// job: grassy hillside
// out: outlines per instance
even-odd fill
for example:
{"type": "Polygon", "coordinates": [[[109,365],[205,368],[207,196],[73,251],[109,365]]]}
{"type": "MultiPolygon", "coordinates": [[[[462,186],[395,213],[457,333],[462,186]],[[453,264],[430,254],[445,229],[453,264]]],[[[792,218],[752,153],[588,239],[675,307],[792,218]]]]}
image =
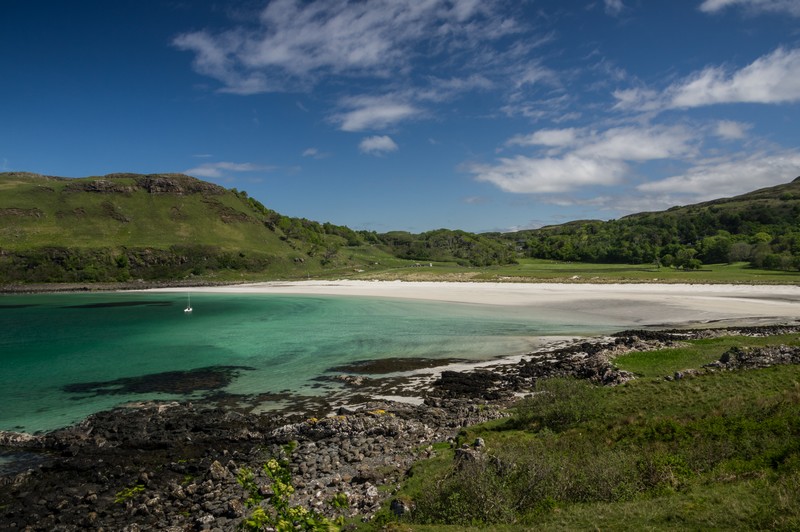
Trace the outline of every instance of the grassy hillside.
{"type": "Polygon", "coordinates": [[[548,379],[537,382],[537,393],[519,402],[509,418],[463,429],[456,443],[438,445],[434,458],[415,464],[411,475],[395,496],[414,510],[399,520],[387,507],[368,530],[389,524],[396,530],[766,530],[797,530],[800,525],[800,420],[797,415],[800,404],[800,366],[794,365],[699,374],[688,378],[667,380],[663,377],[716,360],[729,349],[775,345],[800,346],[798,334],[763,338],[733,337],[690,341],[683,347],[643,353],[630,353],[616,359],[617,366],[636,373],[639,378],[617,387],[599,387],[580,380],[548,379]],[[462,444],[470,445],[480,437],[486,443],[480,460],[457,460],[455,450],[462,444]]]}
{"type": "Polygon", "coordinates": [[[118,174],[95,178],[68,179],[27,174],[0,174],[0,246],[5,249],[18,250],[49,246],[68,246],[78,248],[124,247],[149,247],[166,249],[174,245],[204,244],[218,247],[222,250],[269,251],[277,252],[287,246],[279,240],[279,235],[265,227],[263,215],[226,189],[182,175],[161,175],[149,176],[118,174]]]}
{"type": "Polygon", "coordinates": [[[2,173],[0,177],[0,282],[57,282],[124,281],[137,278],[154,279],[176,279],[220,274],[227,280],[253,272],[271,276],[295,276],[316,275],[327,269],[362,269],[382,260],[391,261],[391,256],[376,249],[360,250],[364,241],[347,228],[286,217],[268,209],[242,192],[225,188],[180,174],[122,174],[72,179],[24,173],[2,173]]]}
{"type": "Polygon", "coordinates": [[[612,221],[582,221],[496,236],[514,243],[525,256],[533,258],[602,263],[656,263],[693,270],[704,264],[747,261],[755,267],[776,270],[800,270],[800,177],[790,183],[762,189],[746,194],[683,207],[675,207],[666,211],[636,214],[612,221]]]}

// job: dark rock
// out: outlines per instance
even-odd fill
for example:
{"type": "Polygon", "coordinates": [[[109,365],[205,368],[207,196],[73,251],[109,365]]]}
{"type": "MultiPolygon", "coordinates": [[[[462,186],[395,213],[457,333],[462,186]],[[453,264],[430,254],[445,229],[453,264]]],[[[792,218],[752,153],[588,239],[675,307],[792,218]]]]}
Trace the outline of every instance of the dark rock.
{"type": "Polygon", "coordinates": [[[734,347],[723,353],[718,361],[704,366],[710,368],[731,370],[736,369],[753,369],[764,368],[776,365],[795,364],[800,364],[800,346],[777,345],[773,346],[745,348],[734,347]]]}
{"type": "Polygon", "coordinates": [[[503,378],[498,374],[490,371],[479,370],[470,372],[443,371],[439,379],[434,382],[435,390],[440,396],[453,398],[460,397],[470,397],[488,399],[498,399],[506,395],[494,385],[503,378]]]}
{"type": "Polygon", "coordinates": [[[63,387],[64,391],[75,394],[110,395],[141,393],[155,393],[160,392],[174,394],[188,394],[201,390],[214,390],[223,388],[231,383],[242,370],[249,370],[253,368],[242,366],[212,366],[190,370],[165,372],[134,377],[122,378],[110,381],[79,383],[70,384],[63,387]]]}
{"type": "Polygon", "coordinates": [[[390,509],[397,517],[402,517],[411,513],[414,508],[413,501],[408,500],[403,498],[396,498],[391,501],[390,505],[390,509]]]}

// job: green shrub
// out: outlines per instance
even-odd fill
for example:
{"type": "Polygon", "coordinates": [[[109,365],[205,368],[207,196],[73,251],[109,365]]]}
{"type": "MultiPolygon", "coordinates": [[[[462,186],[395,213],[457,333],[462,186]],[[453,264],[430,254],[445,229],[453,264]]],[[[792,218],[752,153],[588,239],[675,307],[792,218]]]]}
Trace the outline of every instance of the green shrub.
{"type": "MultiPolygon", "coordinates": [[[[317,512],[298,505],[291,505],[290,499],[295,490],[293,486],[288,460],[284,457],[280,459],[270,458],[263,467],[263,471],[270,481],[271,494],[264,496],[253,471],[248,468],[241,468],[237,473],[237,482],[244,488],[247,495],[245,505],[253,509],[241,524],[245,529],[254,531],[267,530],[274,530],[279,532],[300,530],[309,531],[338,531],[344,520],[341,514],[336,520],[332,520],[317,512]]],[[[346,494],[340,493],[334,496],[330,502],[331,506],[339,512],[344,511],[348,506],[346,494]]],[[[294,447],[292,443],[283,448],[284,454],[290,454],[294,447]]]]}
{"type": "Polygon", "coordinates": [[[547,429],[558,432],[595,418],[598,416],[597,403],[598,388],[587,381],[570,378],[552,378],[538,381],[533,394],[516,405],[515,411],[516,415],[512,422],[515,427],[537,430],[547,429]]]}

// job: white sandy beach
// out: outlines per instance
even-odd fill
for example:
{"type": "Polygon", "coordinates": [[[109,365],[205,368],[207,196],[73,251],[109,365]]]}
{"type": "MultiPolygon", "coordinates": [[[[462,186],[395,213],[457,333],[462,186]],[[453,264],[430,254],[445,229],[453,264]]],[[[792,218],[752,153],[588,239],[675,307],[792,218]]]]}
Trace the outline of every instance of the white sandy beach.
{"type": "MultiPolygon", "coordinates": [[[[786,285],[700,285],[678,284],[572,284],[538,283],[440,282],[375,281],[338,280],[328,281],[272,282],[224,286],[191,288],[192,292],[204,293],[349,296],[411,299],[471,304],[513,306],[520,308],[520,312],[536,312],[568,317],[580,323],[614,323],[621,326],[681,326],[718,323],[753,324],[796,322],[800,319],[800,286],[786,285]]],[[[164,288],[157,291],[185,292],[186,288],[164,288]]]]}

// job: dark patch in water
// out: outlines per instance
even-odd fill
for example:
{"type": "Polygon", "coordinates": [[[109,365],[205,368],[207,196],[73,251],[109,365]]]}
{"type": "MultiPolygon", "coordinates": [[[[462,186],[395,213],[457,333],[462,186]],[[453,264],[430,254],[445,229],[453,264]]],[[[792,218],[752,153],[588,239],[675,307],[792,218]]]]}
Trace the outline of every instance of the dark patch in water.
{"type": "Polygon", "coordinates": [[[83,309],[92,308],[130,307],[131,306],[172,306],[174,302],[168,301],[131,301],[127,302],[112,302],[96,303],[76,305],[67,306],[62,308],[79,308],[83,309]]]}
{"type": "Polygon", "coordinates": [[[64,392],[78,394],[90,394],[94,396],[107,395],[116,395],[140,393],[153,393],[188,394],[198,391],[207,390],[215,390],[223,388],[232,382],[239,375],[242,370],[253,370],[254,368],[243,366],[211,366],[184,371],[174,371],[124,378],[108,381],[69,384],[63,387],[64,392]]]}
{"type": "Polygon", "coordinates": [[[10,309],[25,308],[39,306],[36,304],[0,304],[0,309],[10,309]]]}
{"type": "Polygon", "coordinates": [[[464,359],[448,358],[442,359],[420,358],[405,358],[393,357],[395,358],[378,359],[358,361],[351,363],[330,368],[326,371],[331,372],[361,374],[382,374],[437,367],[466,361],[464,359]]]}

